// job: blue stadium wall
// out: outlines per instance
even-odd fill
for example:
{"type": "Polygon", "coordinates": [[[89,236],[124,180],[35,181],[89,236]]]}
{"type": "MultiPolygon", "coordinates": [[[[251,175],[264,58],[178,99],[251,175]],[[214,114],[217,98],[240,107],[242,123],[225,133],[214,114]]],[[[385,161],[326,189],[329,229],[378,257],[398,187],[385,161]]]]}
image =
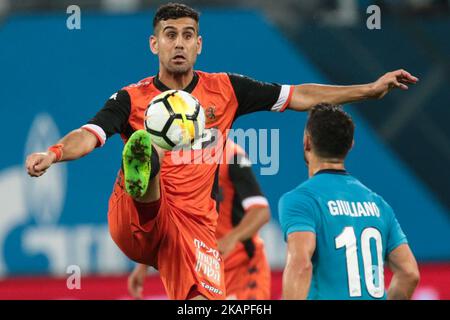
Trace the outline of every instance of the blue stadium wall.
{"type": "MultiPolygon", "coordinates": [[[[104,147],[78,161],[54,166],[42,179],[27,178],[24,167],[25,156],[28,152],[43,150],[69,131],[82,125],[102,107],[106,99],[120,88],[157,72],[158,68],[157,60],[148,49],[148,37],[151,33],[151,12],[128,15],[108,15],[82,12],[81,29],[71,31],[66,28],[66,14],[12,15],[0,27],[0,85],[3,140],[0,161],[0,276],[15,274],[64,274],[68,265],[79,265],[85,272],[123,272],[133,266],[118,250],[109,238],[106,215],[109,195],[119,166],[122,142],[117,136],[110,139],[104,147]]],[[[414,175],[377,137],[371,129],[358,115],[355,107],[349,107],[357,124],[356,143],[347,164],[349,171],[382,196],[392,205],[416,255],[422,261],[450,261],[450,226],[449,215],[424,185],[414,175]]],[[[198,60],[197,69],[212,72],[223,71],[236,72],[266,81],[293,84],[312,82],[328,82],[301,53],[294,50],[281,34],[260,15],[254,12],[203,10],[201,28],[205,48],[198,60]]],[[[282,114],[263,112],[242,117],[235,124],[235,128],[279,129],[279,172],[275,175],[260,176],[260,181],[272,207],[273,225],[277,226],[277,202],[281,194],[293,188],[308,177],[302,154],[302,136],[306,114],[288,111],[282,114]]],[[[283,261],[282,239],[279,231],[265,234],[270,254],[277,255],[274,264],[279,266],[283,261]]],[[[257,174],[263,166],[256,164],[254,169],[257,174]]],[[[369,102],[357,107],[370,108],[369,102]]]]}

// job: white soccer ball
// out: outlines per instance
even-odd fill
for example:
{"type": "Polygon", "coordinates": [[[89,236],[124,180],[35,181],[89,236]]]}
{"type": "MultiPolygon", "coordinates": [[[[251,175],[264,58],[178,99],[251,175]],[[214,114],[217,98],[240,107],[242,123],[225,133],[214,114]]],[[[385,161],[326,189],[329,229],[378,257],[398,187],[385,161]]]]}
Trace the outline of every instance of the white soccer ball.
{"type": "Polygon", "coordinates": [[[192,146],[198,140],[202,137],[205,126],[205,117],[203,109],[197,99],[187,92],[180,90],[168,90],[158,95],[152,99],[145,113],[144,124],[145,128],[150,134],[154,143],[164,149],[171,150],[176,147],[181,148],[192,146]]]}

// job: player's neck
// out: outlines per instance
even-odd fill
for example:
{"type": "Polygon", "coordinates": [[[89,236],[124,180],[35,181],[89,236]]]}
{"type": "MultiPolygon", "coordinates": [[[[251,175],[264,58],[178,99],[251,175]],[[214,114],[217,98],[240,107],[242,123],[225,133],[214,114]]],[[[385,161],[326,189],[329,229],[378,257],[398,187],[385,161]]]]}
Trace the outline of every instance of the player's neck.
{"type": "Polygon", "coordinates": [[[345,170],[345,168],[344,161],[340,159],[329,159],[325,160],[319,159],[315,159],[310,161],[308,168],[309,177],[313,176],[318,172],[322,170],[345,170]]]}
{"type": "Polygon", "coordinates": [[[159,81],[163,83],[166,86],[171,89],[178,90],[182,90],[188,86],[191,82],[193,80],[194,74],[193,70],[191,70],[185,73],[181,74],[175,74],[161,69],[158,74],[159,81]]]}

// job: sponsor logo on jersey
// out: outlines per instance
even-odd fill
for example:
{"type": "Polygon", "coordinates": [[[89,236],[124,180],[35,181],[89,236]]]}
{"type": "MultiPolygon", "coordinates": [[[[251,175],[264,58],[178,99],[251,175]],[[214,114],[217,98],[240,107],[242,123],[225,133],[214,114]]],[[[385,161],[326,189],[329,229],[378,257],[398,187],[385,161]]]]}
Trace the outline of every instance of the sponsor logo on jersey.
{"type": "Polygon", "coordinates": [[[207,118],[206,123],[212,122],[216,120],[216,116],[215,114],[216,110],[216,106],[212,105],[213,106],[210,106],[205,109],[205,113],[206,117],[207,118]]]}
{"type": "Polygon", "coordinates": [[[224,293],[221,290],[214,287],[201,281],[201,285],[206,289],[216,294],[222,295],[224,293]]]}
{"type": "Polygon", "coordinates": [[[203,241],[194,238],[194,244],[197,249],[196,252],[196,256],[195,271],[199,274],[206,277],[208,281],[217,285],[220,285],[221,281],[221,272],[220,263],[221,259],[218,251],[207,246],[203,241]]]}

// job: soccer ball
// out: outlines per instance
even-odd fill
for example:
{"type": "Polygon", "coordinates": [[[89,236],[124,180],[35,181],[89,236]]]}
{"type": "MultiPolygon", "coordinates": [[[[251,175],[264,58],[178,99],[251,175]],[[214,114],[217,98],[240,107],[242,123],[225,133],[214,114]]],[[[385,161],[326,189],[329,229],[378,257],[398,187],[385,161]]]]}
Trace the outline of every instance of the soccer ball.
{"type": "Polygon", "coordinates": [[[179,90],[168,90],[158,95],[151,100],[145,113],[144,124],[145,128],[150,134],[154,143],[164,149],[171,150],[176,147],[184,148],[193,145],[203,134],[205,126],[205,117],[203,109],[197,99],[189,93],[179,90]]]}

